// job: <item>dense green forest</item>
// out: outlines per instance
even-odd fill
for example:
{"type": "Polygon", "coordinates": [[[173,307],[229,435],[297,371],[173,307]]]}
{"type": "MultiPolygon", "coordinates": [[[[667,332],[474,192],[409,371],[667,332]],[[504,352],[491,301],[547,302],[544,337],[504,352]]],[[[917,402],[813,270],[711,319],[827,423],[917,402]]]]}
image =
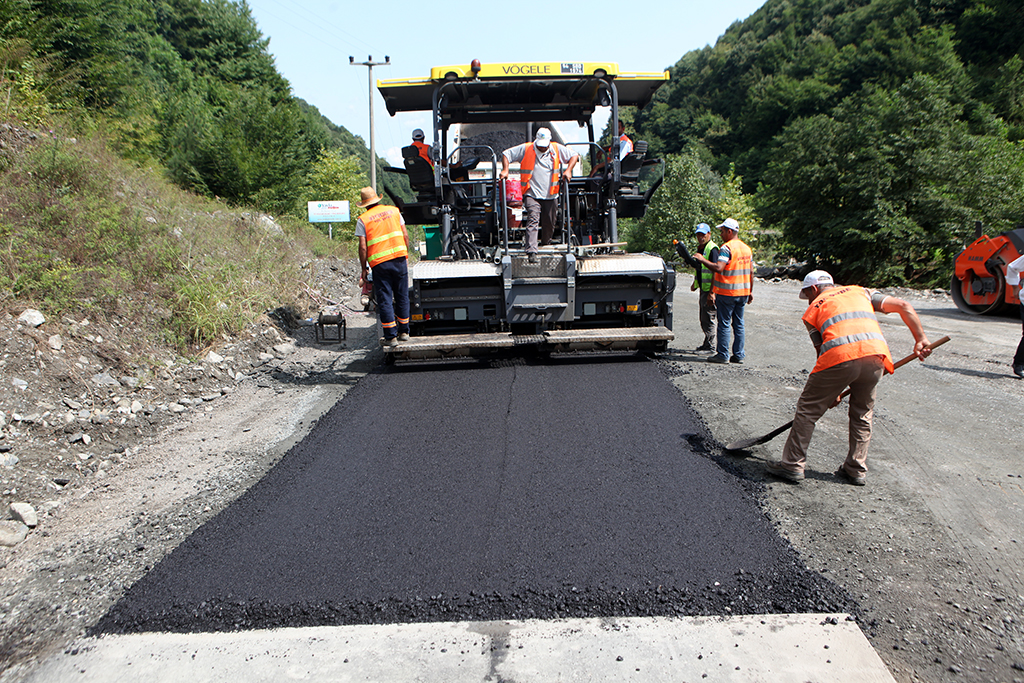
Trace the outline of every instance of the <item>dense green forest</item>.
{"type": "MultiPolygon", "coordinates": [[[[795,258],[831,269],[844,280],[875,284],[946,284],[953,259],[980,220],[992,234],[1024,222],[1024,6],[1017,0],[768,0],[756,13],[730,27],[713,45],[685,54],[671,69],[671,79],[645,111],[623,113],[638,138],[649,141],[651,152],[667,157],[669,174],[645,218],[624,229],[634,247],[670,253],[671,238],[689,234],[692,224],[739,217],[761,260],[795,258]]],[[[294,96],[278,71],[246,3],[227,0],[6,0],[0,4],[0,118],[65,135],[101,134],[125,159],[160,165],[174,182],[197,193],[279,214],[303,215],[304,202],[325,192],[350,200],[369,173],[367,145],[294,96]]],[[[394,195],[410,198],[407,182],[397,186],[393,174],[377,173],[394,195]]]]}
{"type": "MultiPolygon", "coordinates": [[[[3,89],[3,118],[39,127],[65,127],[67,135],[101,132],[128,159],[160,162],[174,182],[197,193],[278,213],[304,213],[310,175],[320,162],[357,157],[356,170],[368,176],[369,153],[361,139],[328,121],[315,108],[292,96],[288,82],[279,74],[247,4],[221,0],[5,0],[0,5],[0,83],[3,89]]],[[[401,196],[411,196],[407,186],[390,188],[401,196]]]]}
{"type": "Polygon", "coordinates": [[[763,228],[781,254],[835,270],[844,280],[878,284],[948,284],[952,260],[980,220],[991,235],[1024,222],[1024,5],[1018,0],[769,0],[754,15],[730,27],[714,46],[686,53],[671,69],[671,81],[659,91],[653,105],[635,115],[636,136],[649,142],[653,152],[669,155],[675,174],[665,182],[669,197],[658,199],[678,220],[666,221],[657,209],[631,235],[640,246],[662,250],[679,224],[722,219],[725,181],[739,178],[752,208],[747,226],[763,228]]]}

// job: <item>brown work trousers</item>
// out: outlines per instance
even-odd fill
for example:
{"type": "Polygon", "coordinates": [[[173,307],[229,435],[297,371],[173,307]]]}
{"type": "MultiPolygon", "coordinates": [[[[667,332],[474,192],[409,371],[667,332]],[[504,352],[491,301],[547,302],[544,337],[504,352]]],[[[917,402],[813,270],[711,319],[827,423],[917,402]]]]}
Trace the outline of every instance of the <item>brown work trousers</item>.
{"type": "Polygon", "coordinates": [[[796,472],[803,472],[806,461],[806,454],[817,421],[829,408],[844,389],[850,387],[849,404],[849,448],[844,466],[849,475],[862,478],[867,472],[866,461],[871,434],[873,411],[876,395],[876,386],[884,371],[883,358],[875,355],[844,362],[818,372],[811,373],[798,400],[794,422],[783,450],[781,461],[784,467],[796,472]]]}

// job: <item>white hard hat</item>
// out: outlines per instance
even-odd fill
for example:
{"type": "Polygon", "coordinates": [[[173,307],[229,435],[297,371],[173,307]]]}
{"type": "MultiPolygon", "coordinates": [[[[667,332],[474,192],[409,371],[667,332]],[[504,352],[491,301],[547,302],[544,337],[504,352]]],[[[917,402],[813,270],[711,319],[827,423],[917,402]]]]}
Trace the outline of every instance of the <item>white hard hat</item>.
{"type": "Polygon", "coordinates": [[[810,294],[809,289],[816,286],[834,285],[834,281],[831,275],[827,272],[823,270],[815,270],[807,274],[803,280],[800,294],[800,298],[804,299],[808,299],[810,294]]]}

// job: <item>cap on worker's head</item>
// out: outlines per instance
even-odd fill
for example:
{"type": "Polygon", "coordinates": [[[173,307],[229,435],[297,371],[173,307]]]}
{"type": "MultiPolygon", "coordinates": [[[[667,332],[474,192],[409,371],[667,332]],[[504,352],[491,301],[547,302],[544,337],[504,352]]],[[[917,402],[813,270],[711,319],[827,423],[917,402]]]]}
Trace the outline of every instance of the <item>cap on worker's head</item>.
{"type": "Polygon", "coordinates": [[[413,129],[412,135],[412,139],[418,141],[422,141],[424,138],[424,133],[422,129],[413,129]]]}
{"type": "Polygon", "coordinates": [[[378,195],[372,187],[367,186],[361,189],[361,198],[357,205],[360,208],[364,208],[370,205],[380,202],[383,198],[382,196],[378,195]]]}
{"type": "Polygon", "coordinates": [[[823,270],[815,270],[807,274],[803,280],[800,294],[800,298],[804,299],[808,299],[810,295],[810,287],[819,286],[834,285],[834,281],[831,275],[827,272],[823,270]]]}
{"type": "Polygon", "coordinates": [[[705,223],[700,223],[695,230],[695,234],[710,234],[710,226],[705,223]]]}
{"type": "Polygon", "coordinates": [[[548,147],[551,141],[551,131],[547,128],[543,127],[538,129],[536,135],[534,143],[537,147],[544,148],[548,147]]]}
{"type": "Polygon", "coordinates": [[[737,232],[739,231],[739,223],[733,218],[727,218],[720,224],[716,227],[720,229],[724,227],[737,232]]]}

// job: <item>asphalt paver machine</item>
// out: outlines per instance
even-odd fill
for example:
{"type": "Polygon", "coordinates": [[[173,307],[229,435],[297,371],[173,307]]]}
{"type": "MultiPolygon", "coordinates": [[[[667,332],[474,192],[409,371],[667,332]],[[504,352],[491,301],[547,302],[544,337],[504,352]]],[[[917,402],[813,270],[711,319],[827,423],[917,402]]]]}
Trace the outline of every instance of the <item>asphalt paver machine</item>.
{"type": "Polygon", "coordinates": [[[414,146],[403,149],[404,167],[387,170],[407,175],[416,199],[408,203],[392,195],[407,224],[424,226],[427,252],[411,266],[411,340],[384,350],[394,359],[420,359],[476,354],[528,346],[551,351],[612,350],[663,351],[671,340],[674,271],[656,254],[626,252],[617,228],[620,217],[641,218],[664,177],[664,161],[646,157],[646,142],[634,142],[634,151],[620,159],[618,140],[607,150],[596,143],[593,116],[603,106],[610,115],[610,130],[617,130],[620,106],[645,107],[669,73],[622,73],[614,63],[519,63],[481,64],[475,60],[469,65],[435,67],[427,78],[377,81],[390,115],[402,112],[430,112],[433,121],[429,163],[414,146]],[[602,172],[562,179],[557,204],[557,225],[551,245],[543,247],[535,263],[527,259],[516,165],[507,179],[500,179],[501,153],[513,145],[532,142],[538,127],[550,127],[556,142],[566,145],[602,172]],[[564,131],[581,131],[574,137],[564,131]]]}

